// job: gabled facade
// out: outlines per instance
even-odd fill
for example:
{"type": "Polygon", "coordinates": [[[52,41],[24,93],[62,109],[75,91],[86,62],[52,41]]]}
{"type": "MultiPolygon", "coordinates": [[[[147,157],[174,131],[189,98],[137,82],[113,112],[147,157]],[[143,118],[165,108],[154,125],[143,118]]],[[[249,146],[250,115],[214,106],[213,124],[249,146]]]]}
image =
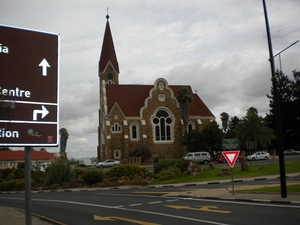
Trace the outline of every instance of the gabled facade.
{"type": "MultiPolygon", "coordinates": [[[[99,122],[98,133],[98,146],[97,153],[99,161],[112,158],[124,162],[128,161],[131,151],[136,148],[144,146],[151,150],[152,156],[162,159],[170,159],[181,158],[186,152],[185,147],[181,145],[182,136],[185,130],[183,123],[181,110],[178,102],[176,98],[177,92],[184,87],[192,91],[190,85],[169,85],[167,81],[163,78],[159,78],[151,85],[125,85],[119,84],[119,68],[109,24],[108,15],[99,64],[100,96],[99,122]]],[[[197,94],[193,94],[193,99],[190,105],[189,114],[189,121],[187,130],[195,129],[200,130],[212,120],[216,120],[214,116],[197,94]]]]}

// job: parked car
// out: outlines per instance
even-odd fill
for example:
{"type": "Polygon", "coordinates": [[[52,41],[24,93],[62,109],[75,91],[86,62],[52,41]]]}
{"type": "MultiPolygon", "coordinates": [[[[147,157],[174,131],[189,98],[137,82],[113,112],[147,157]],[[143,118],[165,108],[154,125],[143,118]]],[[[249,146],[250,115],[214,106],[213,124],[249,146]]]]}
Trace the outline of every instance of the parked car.
{"type": "Polygon", "coordinates": [[[284,151],[284,155],[299,155],[300,153],[300,151],[297,151],[293,149],[286,149],[288,150],[284,151]]]}
{"type": "MultiPolygon", "coordinates": [[[[221,163],[226,163],[226,159],[224,157],[220,157],[219,159],[218,157],[218,162],[221,163]]],[[[242,160],[243,156],[238,156],[237,160],[235,161],[238,162],[241,160],[242,160]]]]}
{"type": "Polygon", "coordinates": [[[97,165],[98,168],[108,167],[117,166],[115,165],[120,165],[120,162],[116,160],[112,159],[107,159],[109,160],[105,160],[104,162],[98,162],[97,165]]]}
{"type": "Polygon", "coordinates": [[[246,159],[249,160],[268,160],[270,158],[270,154],[269,153],[260,151],[261,152],[256,152],[251,155],[246,156],[246,159]]]}
{"type": "Polygon", "coordinates": [[[188,152],[190,153],[186,153],[188,154],[182,158],[185,160],[191,160],[197,163],[202,163],[207,164],[211,159],[210,153],[208,152],[188,152]]]}

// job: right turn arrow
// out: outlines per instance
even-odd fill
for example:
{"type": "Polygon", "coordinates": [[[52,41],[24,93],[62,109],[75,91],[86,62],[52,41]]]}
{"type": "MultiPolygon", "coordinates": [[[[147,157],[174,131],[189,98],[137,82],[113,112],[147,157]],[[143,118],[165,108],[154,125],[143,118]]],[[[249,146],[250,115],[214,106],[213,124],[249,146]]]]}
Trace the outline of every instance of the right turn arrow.
{"type": "Polygon", "coordinates": [[[37,114],[42,114],[41,117],[42,118],[43,118],[50,112],[43,106],[42,105],[42,110],[34,110],[33,113],[33,120],[37,120],[37,114]]]}

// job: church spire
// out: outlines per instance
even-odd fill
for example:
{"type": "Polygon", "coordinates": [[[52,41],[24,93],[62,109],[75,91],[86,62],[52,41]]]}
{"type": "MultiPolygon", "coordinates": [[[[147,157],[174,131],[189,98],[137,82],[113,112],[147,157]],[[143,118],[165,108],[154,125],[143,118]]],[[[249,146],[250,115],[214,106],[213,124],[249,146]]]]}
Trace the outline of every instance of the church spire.
{"type": "Polygon", "coordinates": [[[105,31],[103,40],[102,49],[100,56],[99,65],[99,74],[103,72],[109,62],[111,63],[116,73],[119,73],[119,68],[117,58],[114,47],[114,45],[110,28],[109,21],[109,16],[107,11],[106,19],[107,19],[105,31]]]}

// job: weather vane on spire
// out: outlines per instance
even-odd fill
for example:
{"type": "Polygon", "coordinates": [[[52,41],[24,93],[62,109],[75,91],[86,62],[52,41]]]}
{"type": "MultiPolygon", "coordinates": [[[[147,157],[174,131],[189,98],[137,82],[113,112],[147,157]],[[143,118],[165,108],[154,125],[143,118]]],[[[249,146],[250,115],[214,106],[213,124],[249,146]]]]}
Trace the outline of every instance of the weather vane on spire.
{"type": "Polygon", "coordinates": [[[108,6],[107,9],[107,16],[106,14],[107,21],[109,19],[108,10],[108,6]]]}

